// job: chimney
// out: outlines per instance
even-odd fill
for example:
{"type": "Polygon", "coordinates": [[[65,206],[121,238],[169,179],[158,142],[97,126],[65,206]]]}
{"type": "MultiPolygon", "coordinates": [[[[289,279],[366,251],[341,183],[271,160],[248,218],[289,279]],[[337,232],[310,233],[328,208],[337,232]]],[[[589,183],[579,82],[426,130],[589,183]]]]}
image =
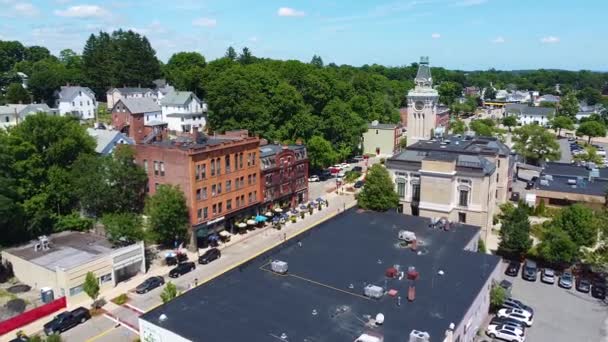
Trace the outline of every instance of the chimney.
{"type": "Polygon", "coordinates": [[[200,136],[199,130],[198,127],[194,126],[193,128],[192,126],[192,137],[195,143],[198,143],[200,136]]]}

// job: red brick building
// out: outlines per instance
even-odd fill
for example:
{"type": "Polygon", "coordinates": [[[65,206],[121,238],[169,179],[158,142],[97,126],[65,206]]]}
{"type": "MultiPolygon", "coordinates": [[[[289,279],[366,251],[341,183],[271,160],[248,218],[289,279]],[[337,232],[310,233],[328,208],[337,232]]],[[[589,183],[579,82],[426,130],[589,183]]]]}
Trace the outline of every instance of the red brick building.
{"type": "Polygon", "coordinates": [[[284,208],[294,208],[299,204],[308,201],[308,178],[309,162],[305,146],[301,145],[295,145],[283,146],[274,144],[260,146],[260,163],[261,173],[260,192],[262,195],[262,210],[266,211],[276,206],[284,208]]]}

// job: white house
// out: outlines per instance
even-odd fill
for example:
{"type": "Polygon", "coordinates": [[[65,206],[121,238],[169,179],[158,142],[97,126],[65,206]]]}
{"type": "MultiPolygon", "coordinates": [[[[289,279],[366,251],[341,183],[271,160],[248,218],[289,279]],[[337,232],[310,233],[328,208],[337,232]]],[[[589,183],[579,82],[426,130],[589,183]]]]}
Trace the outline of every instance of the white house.
{"type": "Polygon", "coordinates": [[[87,87],[75,86],[62,86],[60,91],[56,92],[57,99],[56,101],[58,110],[60,116],[70,115],[75,116],[83,120],[86,119],[94,119],[98,106],[95,96],[92,90],[87,87]]]}
{"type": "Polygon", "coordinates": [[[116,103],[121,99],[126,98],[150,98],[156,101],[157,99],[157,93],[150,88],[130,87],[124,87],[122,88],[112,88],[106,92],[107,104],[107,108],[113,108],[116,103]]]}
{"type": "Polygon", "coordinates": [[[38,113],[56,114],[56,110],[50,108],[45,104],[8,104],[0,107],[0,128],[6,128],[14,126],[23,121],[28,115],[32,115],[38,113]]]}
{"type": "Polygon", "coordinates": [[[160,105],[163,98],[168,94],[175,91],[174,87],[167,83],[165,79],[160,79],[152,81],[156,87],[155,89],[157,100],[159,104],[160,105]]]}
{"type": "Polygon", "coordinates": [[[505,106],[505,115],[516,115],[518,119],[519,124],[523,125],[535,123],[544,126],[549,124],[549,122],[553,117],[555,113],[555,109],[553,108],[540,107],[530,106],[526,104],[512,103],[505,106]]]}
{"type": "Polygon", "coordinates": [[[207,104],[200,100],[194,93],[187,91],[174,91],[167,94],[161,101],[161,105],[163,116],[168,124],[169,131],[186,132],[191,132],[192,128],[197,127],[202,132],[206,126],[207,104]]]}
{"type": "MultiPolygon", "coordinates": [[[[130,113],[137,114],[143,114],[144,118],[144,125],[155,125],[161,123],[166,122],[162,113],[161,108],[153,98],[149,97],[144,98],[124,98],[119,100],[115,105],[115,106],[122,102],[127,109],[128,109],[130,113]]],[[[111,112],[116,112],[113,108],[111,112]]]]}
{"type": "Polygon", "coordinates": [[[561,97],[550,94],[545,94],[545,95],[538,97],[535,101],[535,105],[538,106],[542,105],[542,103],[549,103],[556,104],[560,102],[560,98],[561,97]]]}

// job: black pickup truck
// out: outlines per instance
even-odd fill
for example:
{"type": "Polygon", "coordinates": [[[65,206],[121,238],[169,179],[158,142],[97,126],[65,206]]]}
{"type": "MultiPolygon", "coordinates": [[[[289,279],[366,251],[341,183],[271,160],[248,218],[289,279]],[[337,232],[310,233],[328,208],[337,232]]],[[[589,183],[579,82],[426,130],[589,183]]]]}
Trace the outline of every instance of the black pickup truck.
{"type": "Polygon", "coordinates": [[[79,307],[72,311],[67,311],[60,314],[56,316],[53,320],[49,322],[44,325],[44,331],[46,335],[57,334],[61,333],[74,327],[79,324],[84,322],[91,318],[89,310],[83,307],[79,307]]]}

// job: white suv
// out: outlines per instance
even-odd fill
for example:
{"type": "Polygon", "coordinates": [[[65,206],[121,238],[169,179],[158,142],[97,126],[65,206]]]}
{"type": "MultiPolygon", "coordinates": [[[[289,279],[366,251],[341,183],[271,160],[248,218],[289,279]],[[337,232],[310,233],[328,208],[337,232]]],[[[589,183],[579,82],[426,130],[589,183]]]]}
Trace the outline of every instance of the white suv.
{"type": "Polygon", "coordinates": [[[510,329],[502,328],[504,327],[490,325],[486,331],[486,334],[490,337],[494,339],[495,338],[511,342],[524,342],[526,337],[515,332],[510,329]]]}
{"type": "Polygon", "coordinates": [[[500,318],[510,318],[517,321],[524,323],[527,327],[531,327],[533,323],[533,314],[529,312],[524,310],[511,308],[512,309],[500,309],[496,315],[500,318]]]}

